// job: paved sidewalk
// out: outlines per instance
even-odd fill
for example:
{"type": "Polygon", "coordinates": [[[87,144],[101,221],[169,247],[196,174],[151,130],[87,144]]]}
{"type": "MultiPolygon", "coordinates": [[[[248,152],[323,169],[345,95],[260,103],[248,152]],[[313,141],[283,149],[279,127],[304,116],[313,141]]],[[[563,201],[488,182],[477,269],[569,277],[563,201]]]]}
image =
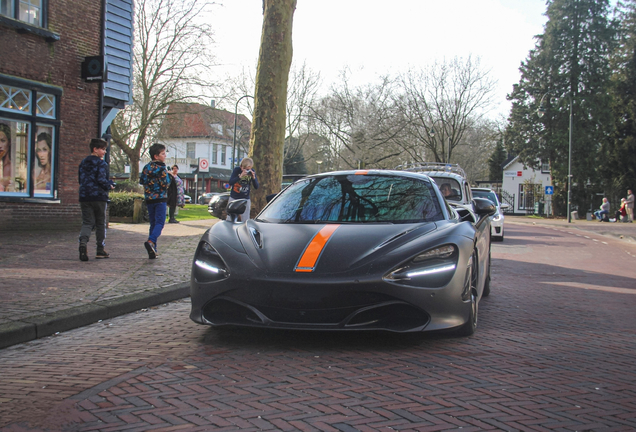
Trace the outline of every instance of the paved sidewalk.
{"type": "Polygon", "coordinates": [[[556,226],[594,233],[624,240],[627,243],[636,243],[636,223],[608,222],[600,222],[596,220],[591,221],[583,220],[573,220],[569,224],[566,218],[560,219],[545,219],[522,216],[511,216],[505,215],[505,223],[518,223],[539,225],[556,226]]]}
{"type": "MultiPolygon", "coordinates": [[[[174,224],[167,224],[159,241],[160,256],[155,260],[149,260],[143,244],[147,238],[148,224],[111,224],[107,234],[106,249],[111,255],[110,259],[94,260],[94,243],[89,245],[89,262],[81,262],[78,257],[77,240],[79,230],[70,232],[0,232],[0,348],[46,336],[189,296],[189,284],[192,258],[200,237],[218,218],[174,224]]],[[[506,216],[506,223],[538,224],[565,227],[615,237],[636,245],[636,224],[611,223],[577,220],[570,224],[564,219],[539,219],[517,216],[506,216]]]]}
{"type": "Polygon", "coordinates": [[[188,296],[192,258],[200,237],[218,218],[198,221],[185,221],[178,224],[166,224],[158,245],[160,257],[150,261],[143,244],[147,237],[149,225],[112,223],[107,232],[106,249],[110,254],[110,259],[95,259],[94,232],[89,243],[89,262],[80,262],[78,254],[79,225],[76,231],[28,232],[0,232],[0,348],[46,336],[188,296]]]}

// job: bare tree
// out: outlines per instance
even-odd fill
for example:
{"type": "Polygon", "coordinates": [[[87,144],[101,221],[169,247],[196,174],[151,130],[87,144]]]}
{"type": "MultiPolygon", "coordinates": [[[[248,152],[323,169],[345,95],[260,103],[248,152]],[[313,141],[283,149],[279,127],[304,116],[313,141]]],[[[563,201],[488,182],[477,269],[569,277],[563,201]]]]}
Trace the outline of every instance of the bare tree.
{"type": "MultiPolygon", "coordinates": [[[[450,162],[455,148],[462,144],[466,132],[478,122],[490,109],[493,99],[493,93],[496,82],[490,78],[489,71],[482,69],[479,61],[469,56],[465,61],[457,57],[448,62],[435,63],[431,66],[418,71],[409,71],[400,77],[401,94],[398,102],[406,130],[412,140],[429,153],[436,162],[450,162]]],[[[423,151],[413,156],[424,157],[423,151]]]]}
{"type": "Polygon", "coordinates": [[[401,127],[396,120],[397,113],[394,101],[394,82],[388,77],[383,77],[375,84],[353,88],[349,85],[348,74],[345,70],[341,75],[342,81],[339,86],[332,87],[331,94],[323,98],[313,109],[312,116],[319,125],[318,134],[328,139],[328,147],[323,150],[329,154],[329,164],[324,167],[334,169],[345,168],[394,168],[396,159],[403,151],[401,144],[401,127]]]}
{"type": "Polygon", "coordinates": [[[286,107],[287,111],[286,120],[286,133],[284,153],[284,165],[287,167],[293,166],[292,161],[298,161],[304,165],[305,159],[303,151],[310,136],[311,108],[316,102],[317,95],[320,84],[320,74],[309,69],[304,62],[300,67],[293,67],[290,72],[286,107]]]}
{"type": "Polygon", "coordinates": [[[292,58],[292,38],[293,16],[296,6],[296,0],[263,0],[263,25],[260,52],[256,76],[254,115],[250,140],[250,154],[253,156],[261,187],[256,190],[252,198],[254,211],[260,210],[266,203],[266,195],[279,192],[282,179],[284,142],[285,138],[287,87],[292,58]]]}
{"type": "Polygon", "coordinates": [[[133,74],[134,81],[133,102],[124,110],[119,112],[111,126],[112,141],[129,157],[131,169],[130,178],[134,181],[138,179],[141,155],[157,131],[169,105],[173,103],[197,98],[203,93],[202,88],[209,87],[208,83],[203,80],[204,73],[213,63],[209,48],[212,41],[212,30],[209,25],[201,21],[199,17],[208,11],[213,2],[205,0],[146,0],[135,4],[134,67],[133,74]]]}
{"type": "Polygon", "coordinates": [[[498,141],[503,135],[503,123],[499,124],[492,120],[483,119],[474,122],[472,126],[465,131],[463,138],[459,145],[455,149],[454,158],[454,162],[459,164],[464,170],[470,183],[474,185],[477,180],[490,180],[489,170],[490,166],[488,161],[498,141]]]}

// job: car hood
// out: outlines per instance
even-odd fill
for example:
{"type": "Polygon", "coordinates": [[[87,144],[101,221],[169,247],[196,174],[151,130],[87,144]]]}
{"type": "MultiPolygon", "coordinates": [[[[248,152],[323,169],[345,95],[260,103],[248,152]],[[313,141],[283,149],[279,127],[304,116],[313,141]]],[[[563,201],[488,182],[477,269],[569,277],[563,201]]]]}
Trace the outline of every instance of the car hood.
{"type": "MultiPolygon", "coordinates": [[[[257,266],[271,273],[335,273],[348,271],[361,266],[368,265],[381,257],[386,261],[402,261],[410,252],[409,244],[436,229],[437,225],[433,222],[414,224],[283,224],[265,223],[249,220],[245,224],[235,225],[235,230],[242,247],[257,266]],[[389,257],[397,249],[401,249],[397,256],[389,257]]],[[[412,253],[416,253],[423,247],[418,241],[412,253]]]]}

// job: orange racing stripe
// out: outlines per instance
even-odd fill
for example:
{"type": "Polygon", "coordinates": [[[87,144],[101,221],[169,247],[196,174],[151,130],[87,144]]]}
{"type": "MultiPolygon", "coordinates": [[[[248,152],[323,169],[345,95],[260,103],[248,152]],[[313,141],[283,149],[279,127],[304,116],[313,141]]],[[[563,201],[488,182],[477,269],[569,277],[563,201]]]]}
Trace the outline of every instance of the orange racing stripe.
{"type": "Polygon", "coordinates": [[[316,264],[326,244],[331,236],[340,225],[336,224],[331,224],[323,227],[313,238],[304,251],[304,252],[295,268],[295,272],[313,272],[316,264]]]}

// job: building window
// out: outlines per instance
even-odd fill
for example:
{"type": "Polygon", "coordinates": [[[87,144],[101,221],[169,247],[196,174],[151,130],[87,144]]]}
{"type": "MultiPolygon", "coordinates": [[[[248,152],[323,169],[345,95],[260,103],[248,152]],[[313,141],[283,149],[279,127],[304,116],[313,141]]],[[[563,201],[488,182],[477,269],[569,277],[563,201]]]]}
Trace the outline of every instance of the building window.
{"type": "Polygon", "coordinates": [[[189,143],[186,143],[187,150],[186,158],[193,159],[195,159],[196,143],[192,142],[187,142],[189,143]]]}
{"type": "Polygon", "coordinates": [[[226,147],[225,145],[221,145],[221,155],[220,159],[221,165],[226,165],[226,147]]]}
{"type": "Polygon", "coordinates": [[[217,144],[213,144],[212,149],[212,164],[218,164],[218,146],[217,144]]]}
{"type": "Polygon", "coordinates": [[[210,124],[211,127],[214,132],[219,135],[223,135],[223,126],[220,124],[210,124]]]}
{"type": "Polygon", "coordinates": [[[542,184],[535,184],[523,183],[519,185],[519,197],[518,208],[521,210],[527,210],[534,211],[535,202],[539,201],[542,197],[542,184]]]}
{"type": "Polygon", "coordinates": [[[0,0],[0,14],[19,20],[34,26],[41,27],[45,26],[43,14],[46,0],[0,0]]]}
{"type": "Polygon", "coordinates": [[[542,163],[541,168],[541,173],[550,173],[550,167],[549,163],[542,163]]]}
{"type": "Polygon", "coordinates": [[[23,83],[31,89],[22,88],[18,79],[5,79],[0,75],[0,200],[20,198],[57,198],[55,176],[59,120],[57,116],[61,92],[52,91],[48,86],[23,83]]]}

